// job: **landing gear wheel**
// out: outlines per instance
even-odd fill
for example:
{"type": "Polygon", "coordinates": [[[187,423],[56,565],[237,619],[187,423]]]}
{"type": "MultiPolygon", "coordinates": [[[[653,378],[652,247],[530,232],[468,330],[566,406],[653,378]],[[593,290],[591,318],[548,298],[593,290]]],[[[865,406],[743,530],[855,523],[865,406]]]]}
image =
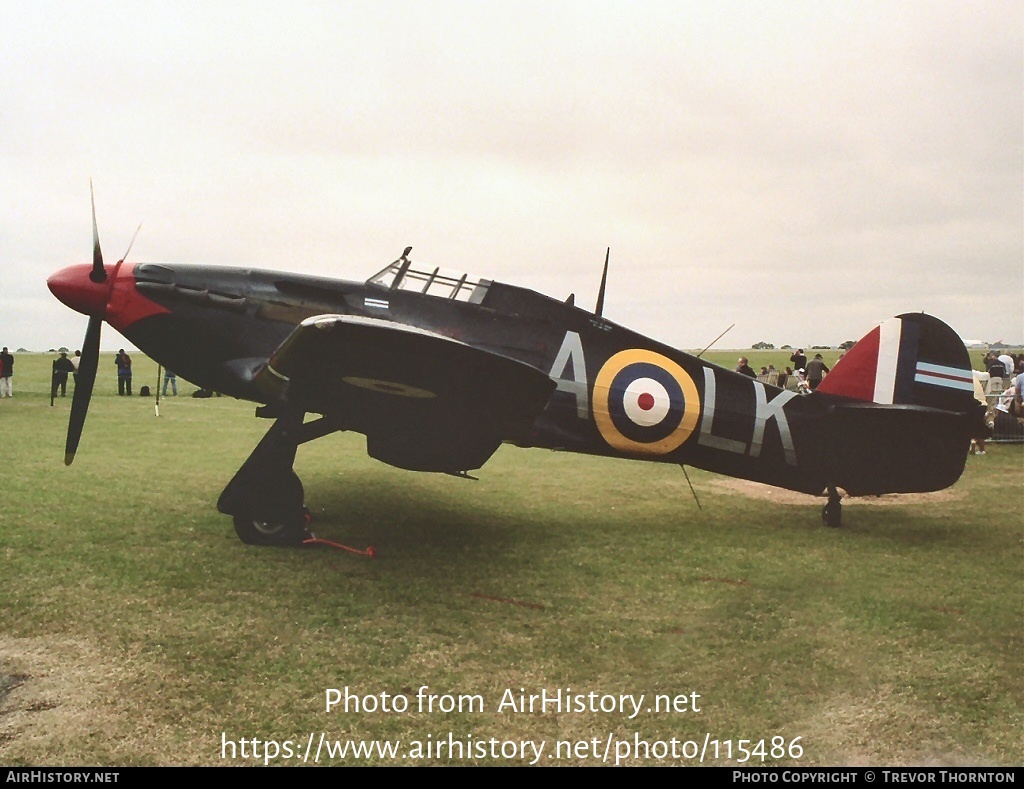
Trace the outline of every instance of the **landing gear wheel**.
{"type": "Polygon", "coordinates": [[[264,546],[296,546],[313,537],[306,527],[312,518],[304,503],[303,485],[293,468],[297,447],[302,437],[303,411],[291,410],[282,413],[222,492],[217,505],[218,511],[232,516],[236,534],[246,544],[264,546]]]}
{"type": "Polygon", "coordinates": [[[839,528],[841,525],[841,501],[837,491],[833,488],[829,488],[829,499],[822,509],[822,519],[826,526],[832,528],[839,528]]]}
{"type": "Polygon", "coordinates": [[[305,520],[300,518],[292,520],[262,520],[256,517],[245,515],[235,515],[233,519],[235,531],[240,540],[248,545],[271,546],[297,546],[310,536],[305,527],[305,520]]]}

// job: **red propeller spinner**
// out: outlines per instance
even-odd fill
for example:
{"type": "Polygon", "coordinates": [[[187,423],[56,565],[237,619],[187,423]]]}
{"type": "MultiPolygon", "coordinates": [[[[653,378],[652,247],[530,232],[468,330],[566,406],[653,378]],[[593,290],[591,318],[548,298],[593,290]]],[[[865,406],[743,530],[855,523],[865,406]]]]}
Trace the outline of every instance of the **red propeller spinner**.
{"type": "Polygon", "coordinates": [[[98,282],[93,279],[94,267],[89,264],[76,264],[64,268],[56,272],[48,278],[47,285],[54,296],[67,306],[85,315],[103,317],[111,291],[111,281],[116,267],[104,268],[103,280],[98,282]]]}

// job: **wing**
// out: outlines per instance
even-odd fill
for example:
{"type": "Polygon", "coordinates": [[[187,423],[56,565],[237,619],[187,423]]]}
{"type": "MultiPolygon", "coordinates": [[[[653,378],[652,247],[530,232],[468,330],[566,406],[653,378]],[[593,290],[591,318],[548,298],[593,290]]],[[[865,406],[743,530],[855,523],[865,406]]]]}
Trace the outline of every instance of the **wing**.
{"type": "Polygon", "coordinates": [[[305,319],[275,352],[253,381],[270,400],[284,401],[296,407],[332,417],[344,428],[366,434],[368,454],[391,465],[414,470],[457,472],[481,467],[502,441],[515,440],[528,432],[556,386],[545,373],[524,363],[424,330],[374,318],[344,315],[322,315],[305,319]]]}

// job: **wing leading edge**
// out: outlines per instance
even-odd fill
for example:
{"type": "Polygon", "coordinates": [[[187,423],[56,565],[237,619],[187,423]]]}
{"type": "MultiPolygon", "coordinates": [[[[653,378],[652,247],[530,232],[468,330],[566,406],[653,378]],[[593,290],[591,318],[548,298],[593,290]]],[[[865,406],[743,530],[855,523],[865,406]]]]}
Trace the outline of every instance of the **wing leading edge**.
{"type": "Polygon", "coordinates": [[[503,441],[513,441],[527,434],[556,386],[544,372],[523,363],[426,330],[373,318],[347,315],[319,315],[304,320],[270,358],[253,381],[269,399],[334,418],[344,428],[366,434],[368,454],[382,461],[409,470],[457,472],[480,468],[503,441]]]}

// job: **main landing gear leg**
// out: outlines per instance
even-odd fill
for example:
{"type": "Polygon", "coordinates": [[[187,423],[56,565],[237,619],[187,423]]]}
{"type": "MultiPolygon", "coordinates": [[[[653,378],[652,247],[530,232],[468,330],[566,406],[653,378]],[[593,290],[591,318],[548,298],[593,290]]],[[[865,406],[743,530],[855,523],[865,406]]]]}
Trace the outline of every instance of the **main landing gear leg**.
{"type": "Polygon", "coordinates": [[[826,526],[833,528],[838,528],[841,524],[841,502],[839,494],[835,486],[829,485],[828,490],[829,497],[827,503],[823,506],[822,513],[822,518],[826,526]]]}
{"type": "Polygon", "coordinates": [[[304,413],[300,412],[288,412],[279,417],[223,491],[217,505],[219,511],[233,516],[235,529],[240,539],[247,544],[284,546],[300,544],[310,536],[306,528],[307,512],[304,506],[304,493],[302,484],[293,468],[297,447],[301,440],[304,413]]]}

